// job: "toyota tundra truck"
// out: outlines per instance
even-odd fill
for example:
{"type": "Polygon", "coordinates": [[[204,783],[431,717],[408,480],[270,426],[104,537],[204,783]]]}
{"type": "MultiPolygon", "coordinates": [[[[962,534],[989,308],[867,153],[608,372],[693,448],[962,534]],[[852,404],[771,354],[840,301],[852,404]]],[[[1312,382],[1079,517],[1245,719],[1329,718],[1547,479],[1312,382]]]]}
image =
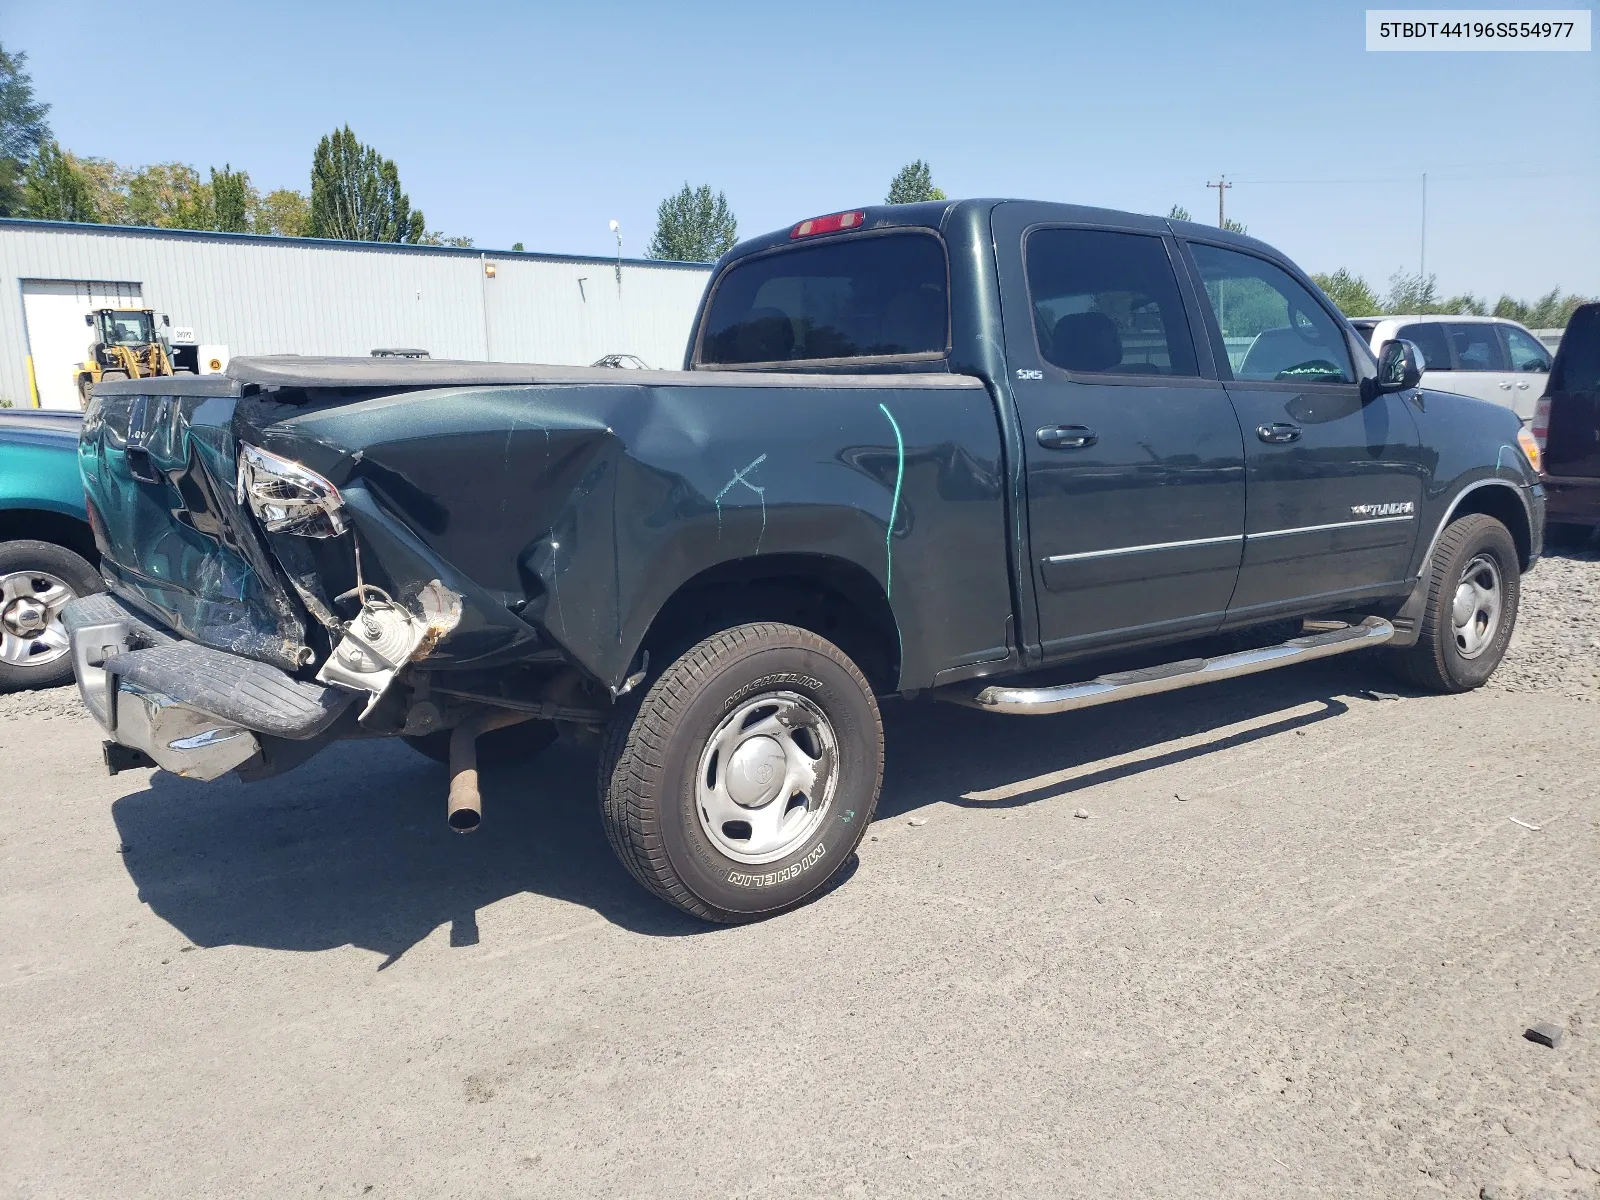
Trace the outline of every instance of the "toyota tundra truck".
{"type": "Polygon", "coordinates": [[[269,777],[347,739],[396,736],[449,765],[448,824],[464,832],[480,824],[479,756],[531,756],[561,733],[598,746],[600,816],[616,854],[639,882],[667,902],[711,922],[752,921],[806,901],[843,868],[873,817],[884,765],[880,698],[921,694],[1004,715],[1053,714],[1370,648],[1420,688],[1456,693],[1482,685],[1502,659],[1517,616],[1520,578],[1540,556],[1544,516],[1535,442],[1508,408],[1421,388],[1417,350],[1402,340],[1370,349],[1296,265],[1260,241],[1189,223],[1045,202],[969,200],[834,212],[737,245],[716,264],[677,372],[428,360],[235,357],[224,376],[101,383],[81,427],[80,463],[107,593],[77,599],[64,613],[82,699],[105,730],[108,767],[156,766],[196,779],[269,777]],[[1108,672],[1093,665],[1128,651],[1147,665],[1108,672]]]}

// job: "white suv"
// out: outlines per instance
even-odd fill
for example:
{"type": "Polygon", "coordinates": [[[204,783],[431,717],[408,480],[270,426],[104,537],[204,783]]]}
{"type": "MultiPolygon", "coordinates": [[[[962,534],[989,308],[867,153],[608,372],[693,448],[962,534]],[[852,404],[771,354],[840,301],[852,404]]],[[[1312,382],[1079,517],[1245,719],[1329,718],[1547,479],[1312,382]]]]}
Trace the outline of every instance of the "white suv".
{"type": "Polygon", "coordinates": [[[1537,400],[1542,395],[1551,363],[1550,353],[1535,336],[1519,324],[1502,318],[1462,315],[1399,316],[1356,318],[1350,322],[1376,352],[1386,340],[1401,338],[1415,343],[1424,358],[1423,386],[1480,398],[1511,408],[1525,422],[1531,420],[1537,400]]]}

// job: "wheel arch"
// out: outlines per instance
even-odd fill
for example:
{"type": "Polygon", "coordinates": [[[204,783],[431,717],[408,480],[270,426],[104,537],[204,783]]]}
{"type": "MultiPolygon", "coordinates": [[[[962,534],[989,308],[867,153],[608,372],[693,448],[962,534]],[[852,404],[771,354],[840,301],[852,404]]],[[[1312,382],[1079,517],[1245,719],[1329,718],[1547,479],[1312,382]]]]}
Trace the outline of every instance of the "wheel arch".
{"type": "Polygon", "coordinates": [[[16,540],[36,540],[60,546],[77,554],[93,566],[99,564],[99,555],[90,526],[87,521],[76,515],[55,510],[17,507],[0,509],[0,542],[16,540]]]}
{"type": "Polygon", "coordinates": [[[1476,513],[1492,517],[1507,527],[1517,547],[1520,570],[1527,570],[1533,562],[1532,525],[1527,504],[1519,487],[1508,480],[1492,478],[1475,481],[1461,489],[1441,520],[1420,560],[1418,571],[1425,572],[1441,537],[1450,524],[1464,516],[1476,513]]]}
{"type": "Polygon", "coordinates": [[[854,660],[878,693],[897,691],[901,667],[900,633],[892,607],[878,580],[859,564],[832,555],[808,553],[781,553],[725,560],[685,580],[658,609],[639,646],[649,653],[656,671],[708,634],[733,626],[758,621],[778,621],[804,628],[834,643],[854,660]]]}

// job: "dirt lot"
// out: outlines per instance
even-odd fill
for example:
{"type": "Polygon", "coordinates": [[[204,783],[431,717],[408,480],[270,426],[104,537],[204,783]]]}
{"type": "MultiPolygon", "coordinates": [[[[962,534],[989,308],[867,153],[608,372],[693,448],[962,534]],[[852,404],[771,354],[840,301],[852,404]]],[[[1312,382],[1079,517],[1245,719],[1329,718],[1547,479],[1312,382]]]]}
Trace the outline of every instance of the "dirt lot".
{"type": "Polygon", "coordinates": [[[98,769],[97,735],[69,692],[0,700],[0,1194],[25,1197],[348,1196],[1600,1196],[1600,553],[1550,559],[1529,579],[1513,657],[1491,687],[1463,698],[1414,697],[1357,657],[1063,717],[1011,720],[934,704],[888,705],[890,756],[880,817],[845,883],[809,908],[751,928],[706,929],[643,895],[611,859],[592,811],[591,760],[557,749],[531,770],[489,776],[483,832],[461,839],[444,826],[442,769],[393,744],[332,753],[273,783],[199,785],[143,770],[108,779],[98,769]],[[1556,1050],[1520,1036],[1537,1019],[1567,1029],[1556,1050]]]}

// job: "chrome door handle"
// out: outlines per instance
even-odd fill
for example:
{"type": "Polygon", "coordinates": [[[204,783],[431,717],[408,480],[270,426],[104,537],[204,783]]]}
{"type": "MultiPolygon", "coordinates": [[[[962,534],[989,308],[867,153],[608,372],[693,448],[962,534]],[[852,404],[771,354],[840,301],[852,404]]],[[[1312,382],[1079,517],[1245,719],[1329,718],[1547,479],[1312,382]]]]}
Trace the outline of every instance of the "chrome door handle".
{"type": "Polygon", "coordinates": [[[1078,449],[1094,445],[1098,439],[1097,435],[1093,430],[1081,425],[1062,425],[1037,429],[1036,438],[1041,446],[1050,449],[1078,449]]]}
{"type": "Polygon", "coordinates": [[[1519,390],[1526,390],[1529,388],[1529,384],[1524,381],[1520,381],[1516,385],[1519,390]]]}
{"type": "Polygon", "coordinates": [[[1498,386],[1503,390],[1510,390],[1513,385],[1509,382],[1501,382],[1498,386]]]}
{"type": "Polygon", "coordinates": [[[1257,426],[1256,434],[1260,440],[1267,443],[1278,444],[1289,443],[1298,440],[1301,434],[1300,427],[1287,423],[1274,423],[1257,426]]]}

